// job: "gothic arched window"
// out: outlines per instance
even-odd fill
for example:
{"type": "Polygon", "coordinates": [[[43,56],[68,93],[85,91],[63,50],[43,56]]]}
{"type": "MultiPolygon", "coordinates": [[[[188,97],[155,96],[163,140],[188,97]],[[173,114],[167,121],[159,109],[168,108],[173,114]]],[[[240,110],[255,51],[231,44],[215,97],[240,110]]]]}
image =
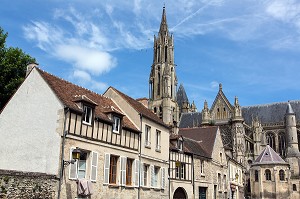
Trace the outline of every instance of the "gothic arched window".
{"type": "Polygon", "coordinates": [[[258,170],[255,170],[255,181],[258,182],[259,174],[258,175],[258,170]]]}
{"type": "Polygon", "coordinates": [[[266,135],[266,141],[269,146],[274,150],[276,151],[275,139],[275,135],[271,132],[268,132],[266,135]]]}
{"type": "Polygon", "coordinates": [[[280,181],[284,181],[285,177],[284,169],[283,171],[282,168],[279,172],[279,175],[280,181]]]}
{"type": "Polygon", "coordinates": [[[267,181],[271,181],[271,171],[268,169],[266,169],[265,172],[265,177],[267,181]]]}
{"type": "Polygon", "coordinates": [[[283,157],[285,157],[286,153],[286,143],[285,136],[283,132],[282,132],[278,134],[278,139],[279,151],[279,155],[283,157]]]}

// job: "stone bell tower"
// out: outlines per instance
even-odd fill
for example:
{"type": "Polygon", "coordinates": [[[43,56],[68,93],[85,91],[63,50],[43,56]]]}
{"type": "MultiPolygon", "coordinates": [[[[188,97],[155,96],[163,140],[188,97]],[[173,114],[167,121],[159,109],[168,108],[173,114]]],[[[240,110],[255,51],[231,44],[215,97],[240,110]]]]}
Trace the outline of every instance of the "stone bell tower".
{"type": "Polygon", "coordinates": [[[149,108],[156,114],[168,125],[176,127],[179,120],[179,109],[176,100],[177,83],[177,79],[175,70],[174,57],[174,43],[173,36],[169,32],[167,23],[165,7],[163,7],[162,17],[159,32],[157,36],[154,36],[154,44],[153,51],[154,49],[153,63],[151,67],[151,71],[149,81],[149,108]]]}

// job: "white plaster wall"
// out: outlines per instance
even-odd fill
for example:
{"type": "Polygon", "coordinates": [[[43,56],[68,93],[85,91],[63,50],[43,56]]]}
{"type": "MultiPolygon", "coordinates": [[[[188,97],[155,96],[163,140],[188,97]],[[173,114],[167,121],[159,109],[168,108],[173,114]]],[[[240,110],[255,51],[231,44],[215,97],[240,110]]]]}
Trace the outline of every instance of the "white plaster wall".
{"type": "Polygon", "coordinates": [[[60,135],[62,128],[63,106],[43,79],[37,70],[33,69],[29,75],[6,106],[0,115],[0,169],[33,172],[40,172],[50,174],[58,174],[59,166],[60,144],[61,142],[60,135]]]}

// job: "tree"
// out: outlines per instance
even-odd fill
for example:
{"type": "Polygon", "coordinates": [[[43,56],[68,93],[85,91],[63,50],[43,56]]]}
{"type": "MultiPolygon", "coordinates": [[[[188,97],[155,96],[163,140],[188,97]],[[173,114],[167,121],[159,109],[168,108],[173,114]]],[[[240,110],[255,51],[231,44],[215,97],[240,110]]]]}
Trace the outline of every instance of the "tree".
{"type": "Polygon", "coordinates": [[[0,26],[0,111],[2,109],[23,81],[25,77],[26,73],[26,66],[31,63],[36,63],[35,58],[33,58],[27,54],[24,53],[21,49],[12,47],[6,47],[6,39],[9,33],[5,32],[0,26]]]}

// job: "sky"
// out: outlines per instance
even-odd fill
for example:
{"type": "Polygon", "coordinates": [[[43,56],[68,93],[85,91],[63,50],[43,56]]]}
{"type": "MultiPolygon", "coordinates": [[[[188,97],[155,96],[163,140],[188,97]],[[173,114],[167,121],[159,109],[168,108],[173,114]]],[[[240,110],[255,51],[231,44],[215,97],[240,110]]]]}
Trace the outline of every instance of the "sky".
{"type": "Polygon", "coordinates": [[[278,102],[285,102],[289,100],[299,100],[300,86],[300,1],[294,0],[180,0],[125,0],[1,0],[0,15],[0,25],[8,35],[6,45],[19,48],[36,59],[40,68],[50,73],[101,94],[110,86],[112,86],[134,98],[148,97],[150,71],[153,59],[153,39],[159,30],[163,6],[165,5],[169,30],[174,35],[174,45],[176,70],[178,81],[178,85],[183,84],[190,102],[194,101],[199,111],[203,108],[204,99],[211,106],[219,90],[219,83],[222,83],[223,91],[230,102],[234,104],[234,96],[238,97],[240,105],[245,106],[278,102]]]}

